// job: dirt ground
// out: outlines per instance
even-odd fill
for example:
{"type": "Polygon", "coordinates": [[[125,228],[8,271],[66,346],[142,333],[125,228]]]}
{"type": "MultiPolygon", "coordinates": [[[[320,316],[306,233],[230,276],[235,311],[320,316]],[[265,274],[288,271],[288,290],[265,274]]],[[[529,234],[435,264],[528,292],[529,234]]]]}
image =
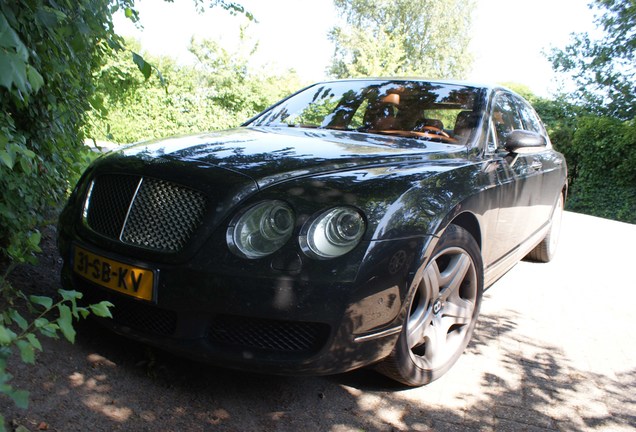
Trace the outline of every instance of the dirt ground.
{"type": "MultiPolygon", "coordinates": [[[[453,369],[439,380],[423,388],[405,389],[368,369],[329,377],[287,377],[260,375],[217,368],[177,357],[112,334],[87,321],[78,324],[78,338],[74,345],[61,340],[43,340],[44,351],[38,355],[36,366],[27,366],[15,361],[10,365],[14,386],[31,391],[30,406],[26,411],[16,408],[7,398],[0,396],[0,411],[5,417],[10,431],[20,426],[32,431],[336,431],[571,431],[590,430],[633,431],[636,427],[636,324],[633,313],[633,278],[629,277],[633,256],[615,245],[636,243],[636,226],[566,213],[558,259],[547,265],[522,262],[485,293],[481,316],[473,341],[453,369]],[[592,254],[585,251],[603,251],[612,253],[592,254]],[[604,235],[589,235],[596,230],[604,235]]],[[[14,273],[12,283],[27,292],[52,295],[59,287],[59,268],[61,264],[55,245],[55,228],[51,227],[44,232],[43,251],[39,265],[23,267],[14,273]]]]}

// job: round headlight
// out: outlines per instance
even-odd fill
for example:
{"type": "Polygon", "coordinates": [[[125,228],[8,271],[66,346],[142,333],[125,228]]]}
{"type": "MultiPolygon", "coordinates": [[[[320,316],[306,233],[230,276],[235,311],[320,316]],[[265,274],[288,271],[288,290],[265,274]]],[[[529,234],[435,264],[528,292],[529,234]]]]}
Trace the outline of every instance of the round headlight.
{"type": "Polygon", "coordinates": [[[264,201],[250,208],[236,219],[228,228],[227,235],[227,244],[236,255],[252,259],[264,257],[276,251],[288,241],[292,234],[295,223],[295,218],[292,209],[285,203],[281,201],[264,201]]]}
{"type": "Polygon", "coordinates": [[[366,226],[363,216],[355,209],[348,207],[337,207],[324,212],[312,221],[305,236],[300,237],[301,246],[305,253],[312,257],[325,259],[338,257],[352,250],[361,240],[365,232],[366,226]]]}

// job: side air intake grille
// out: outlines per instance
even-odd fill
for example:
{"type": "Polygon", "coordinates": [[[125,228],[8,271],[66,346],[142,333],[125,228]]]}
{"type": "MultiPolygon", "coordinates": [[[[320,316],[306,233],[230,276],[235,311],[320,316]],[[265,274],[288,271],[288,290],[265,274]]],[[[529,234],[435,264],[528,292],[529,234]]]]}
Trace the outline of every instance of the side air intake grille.
{"type": "Polygon", "coordinates": [[[220,343],[250,349],[284,352],[292,353],[297,352],[314,352],[319,350],[325,342],[329,332],[329,328],[326,324],[305,322],[293,322],[220,315],[215,318],[208,329],[208,341],[215,343],[220,343]]]}
{"type": "Polygon", "coordinates": [[[206,207],[206,199],[201,193],[170,182],[144,177],[124,175],[100,175],[92,182],[84,207],[84,220],[86,225],[99,234],[124,243],[164,252],[178,252],[184,247],[202,220],[206,207]]]}

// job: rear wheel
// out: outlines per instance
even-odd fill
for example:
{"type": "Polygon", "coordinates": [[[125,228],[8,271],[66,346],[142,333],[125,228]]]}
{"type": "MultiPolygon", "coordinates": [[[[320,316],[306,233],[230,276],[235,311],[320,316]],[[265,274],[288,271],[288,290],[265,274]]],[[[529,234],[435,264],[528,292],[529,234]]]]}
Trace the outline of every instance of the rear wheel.
{"type": "Polygon", "coordinates": [[[546,263],[551,261],[554,257],[556,253],[561,227],[562,217],[564,209],[564,203],[563,196],[561,193],[554,210],[550,224],[549,230],[545,237],[526,257],[528,260],[546,263]]]}
{"type": "Polygon", "coordinates": [[[397,381],[410,386],[419,386],[424,385],[438,378],[452,367],[464,350],[471,338],[477,319],[483,291],[483,266],[479,248],[473,237],[461,227],[450,225],[440,240],[434,251],[431,259],[424,270],[415,292],[411,296],[409,310],[399,339],[391,355],[377,366],[378,371],[397,381]]]}

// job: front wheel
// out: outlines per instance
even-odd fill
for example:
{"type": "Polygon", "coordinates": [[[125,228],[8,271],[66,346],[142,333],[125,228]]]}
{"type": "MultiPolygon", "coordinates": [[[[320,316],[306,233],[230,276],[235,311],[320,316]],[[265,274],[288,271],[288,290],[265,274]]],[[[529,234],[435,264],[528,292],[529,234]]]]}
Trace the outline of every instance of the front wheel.
{"type": "Polygon", "coordinates": [[[419,386],[424,385],[440,377],[452,367],[464,350],[471,338],[477,319],[483,291],[483,267],[480,250],[474,238],[465,229],[451,224],[442,236],[422,274],[414,293],[411,294],[409,310],[404,322],[401,334],[391,355],[376,367],[378,371],[395,380],[410,386],[419,386]]]}

